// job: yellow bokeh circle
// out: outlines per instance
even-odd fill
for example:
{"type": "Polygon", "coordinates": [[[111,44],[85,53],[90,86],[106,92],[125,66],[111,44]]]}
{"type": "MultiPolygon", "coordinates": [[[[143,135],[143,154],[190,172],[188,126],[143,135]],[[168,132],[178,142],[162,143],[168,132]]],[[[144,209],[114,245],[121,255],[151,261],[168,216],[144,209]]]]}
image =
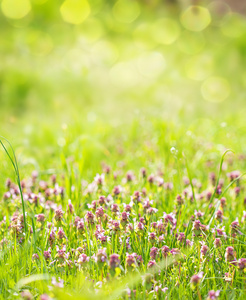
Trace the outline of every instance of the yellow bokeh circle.
{"type": "Polygon", "coordinates": [[[180,20],[183,26],[187,29],[191,31],[201,31],[203,30],[210,24],[211,20],[211,16],[209,11],[207,8],[199,6],[189,6],[181,15],[180,20]]]}
{"type": "Polygon", "coordinates": [[[157,43],[164,44],[171,44],[176,41],[180,33],[180,29],[176,21],[173,20],[168,18],[164,18],[157,20],[152,26],[152,34],[154,39],[157,43]]]}
{"type": "Polygon", "coordinates": [[[202,95],[204,99],[210,102],[217,103],[223,102],[230,94],[230,85],[228,81],[224,78],[220,77],[217,77],[213,76],[215,77],[210,77],[205,80],[202,85],[201,90],[202,95]]]}
{"type": "Polygon", "coordinates": [[[124,23],[131,23],[139,16],[140,12],[140,8],[139,4],[135,1],[124,0],[121,0],[117,1],[113,8],[113,14],[116,20],[121,22],[124,23]]]}
{"type": "Polygon", "coordinates": [[[240,15],[235,13],[230,13],[223,17],[224,21],[223,26],[221,26],[221,30],[224,35],[231,38],[238,38],[245,35],[246,25],[245,19],[240,15]]]}
{"type": "Polygon", "coordinates": [[[90,11],[90,6],[88,2],[85,0],[65,0],[62,5],[61,4],[60,10],[62,17],[65,22],[77,25],[82,23],[89,15],[91,10],[90,11]]]}
{"type": "Polygon", "coordinates": [[[3,0],[1,4],[1,8],[4,15],[9,18],[12,19],[21,19],[27,15],[31,10],[31,4],[29,0],[3,0]]]}

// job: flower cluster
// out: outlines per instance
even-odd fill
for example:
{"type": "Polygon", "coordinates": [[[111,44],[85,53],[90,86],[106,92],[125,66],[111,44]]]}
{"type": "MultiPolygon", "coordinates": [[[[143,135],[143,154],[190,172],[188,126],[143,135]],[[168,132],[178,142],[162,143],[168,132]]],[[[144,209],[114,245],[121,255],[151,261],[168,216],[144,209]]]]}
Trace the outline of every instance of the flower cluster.
{"type": "MultiPolygon", "coordinates": [[[[83,181],[76,194],[76,187],[72,186],[72,197],[68,199],[66,191],[55,175],[46,181],[40,179],[36,171],[29,180],[22,181],[22,188],[26,211],[25,219],[21,209],[21,195],[18,187],[8,179],[2,202],[8,210],[9,219],[3,218],[0,224],[1,243],[0,248],[13,251],[13,245],[20,249],[25,242],[31,243],[35,237],[37,247],[33,248],[31,255],[33,267],[41,271],[45,267],[50,273],[58,275],[52,279],[51,286],[62,288],[67,284],[64,274],[84,273],[87,279],[93,282],[95,291],[109,281],[115,279],[120,280],[129,274],[143,274],[143,281],[127,291],[129,297],[138,297],[144,288],[146,296],[152,294],[157,298],[170,292],[166,286],[170,280],[175,286],[180,284],[184,277],[186,286],[193,293],[198,290],[205,277],[221,277],[222,269],[225,281],[235,282],[235,277],[244,274],[246,270],[246,258],[242,257],[243,253],[242,248],[244,236],[246,213],[239,211],[237,218],[231,219],[229,206],[233,199],[239,201],[243,187],[237,172],[232,172],[216,186],[215,174],[209,174],[207,188],[203,190],[202,185],[198,180],[190,180],[184,176],[182,193],[175,194],[173,183],[165,180],[162,172],[148,175],[146,168],[141,168],[139,176],[128,170],[123,176],[112,174],[111,168],[104,165],[105,173],[96,175],[91,183],[83,181]],[[226,179],[232,186],[231,192],[227,198],[223,195],[226,179]],[[233,184],[240,188],[236,193],[233,189],[233,184]],[[83,200],[74,197],[77,193],[83,200]],[[217,265],[221,267],[213,269],[217,265]],[[60,280],[56,279],[59,274],[60,280]]],[[[218,299],[220,292],[212,290],[205,296],[209,299],[218,299]]],[[[23,299],[31,299],[31,291],[23,291],[21,295],[23,299]]],[[[47,294],[43,294],[40,299],[50,299],[47,294]]],[[[243,199],[242,206],[246,204],[243,199]]]]}

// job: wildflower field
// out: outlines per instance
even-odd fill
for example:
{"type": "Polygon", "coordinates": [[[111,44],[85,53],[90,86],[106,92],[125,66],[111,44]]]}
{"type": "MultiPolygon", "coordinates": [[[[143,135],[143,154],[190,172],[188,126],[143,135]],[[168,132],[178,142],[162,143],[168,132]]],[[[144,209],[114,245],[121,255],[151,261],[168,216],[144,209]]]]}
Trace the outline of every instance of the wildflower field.
{"type": "Polygon", "coordinates": [[[0,135],[0,299],[38,299],[42,300],[133,299],[246,299],[246,128],[245,124],[246,104],[246,21],[243,9],[226,1],[140,1],[66,0],[61,2],[45,0],[0,0],[0,7],[0,135]]]}

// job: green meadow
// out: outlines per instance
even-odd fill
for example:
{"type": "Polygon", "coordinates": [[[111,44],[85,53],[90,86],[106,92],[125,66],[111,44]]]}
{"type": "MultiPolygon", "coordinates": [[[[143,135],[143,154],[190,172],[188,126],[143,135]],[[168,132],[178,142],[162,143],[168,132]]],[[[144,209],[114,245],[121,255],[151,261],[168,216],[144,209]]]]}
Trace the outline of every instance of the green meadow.
{"type": "Polygon", "coordinates": [[[246,193],[245,188],[246,156],[246,70],[246,17],[222,1],[195,1],[75,0],[0,0],[0,241],[0,299],[194,299],[246,299],[246,193]]]}

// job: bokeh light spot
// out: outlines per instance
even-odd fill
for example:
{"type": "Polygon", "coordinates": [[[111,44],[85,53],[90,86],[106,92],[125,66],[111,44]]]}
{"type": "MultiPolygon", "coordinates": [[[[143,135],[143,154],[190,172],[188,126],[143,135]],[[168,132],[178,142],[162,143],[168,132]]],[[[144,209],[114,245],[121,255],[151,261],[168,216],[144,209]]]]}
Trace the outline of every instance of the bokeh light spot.
{"type": "Polygon", "coordinates": [[[117,1],[113,8],[113,14],[116,20],[125,23],[131,23],[139,16],[140,12],[140,8],[139,4],[135,1],[134,1],[121,0],[117,1]]]}
{"type": "Polygon", "coordinates": [[[212,16],[213,22],[213,24],[219,25],[219,26],[223,24],[224,20],[224,16],[230,13],[231,10],[229,5],[224,1],[219,0],[215,0],[208,4],[208,8],[212,16]]]}
{"type": "Polygon", "coordinates": [[[183,26],[187,29],[193,31],[201,31],[205,29],[210,23],[211,22],[211,18],[210,13],[207,8],[199,6],[191,6],[185,10],[182,14],[180,19],[183,26]]]}
{"type": "Polygon", "coordinates": [[[230,86],[229,82],[225,79],[220,77],[210,77],[204,81],[201,88],[201,92],[204,99],[210,102],[217,103],[223,102],[229,95],[230,93],[230,86]]]}
{"type": "Polygon", "coordinates": [[[90,7],[89,3],[85,0],[67,0],[61,5],[60,10],[61,14],[64,21],[68,23],[75,24],[75,25],[80,24],[89,16],[90,12],[90,7]]]}
{"type": "Polygon", "coordinates": [[[77,35],[78,34],[84,36],[91,42],[93,42],[99,39],[104,33],[104,29],[100,21],[94,18],[87,18],[85,22],[81,25],[79,26],[75,26],[74,29],[77,35]]]}
{"type": "Polygon", "coordinates": [[[178,38],[180,31],[179,27],[176,21],[173,20],[168,18],[164,18],[157,20],[152,26],[152,32],[154,40],[158,43],[163,44],[171,44],[178,38]]]}
{"type": "Polygon", "coordinates": [[[12,19],[20,19],[26,16],[31,10],[31,4],[29,0],[3,0],[1,4],[2,11],[5,16],[12,19]]]}
{"type": "Polygon", "coordinates": [[[151,29],[151,25],[147,22],[143,22],[137,26],[136,27],[132,33],[133,35],[134,41],[139,44],[141,44],[143,51],[148,49],[152,49],[156,46],[156,42],[153,38],[153,33],[151,29]]]}

